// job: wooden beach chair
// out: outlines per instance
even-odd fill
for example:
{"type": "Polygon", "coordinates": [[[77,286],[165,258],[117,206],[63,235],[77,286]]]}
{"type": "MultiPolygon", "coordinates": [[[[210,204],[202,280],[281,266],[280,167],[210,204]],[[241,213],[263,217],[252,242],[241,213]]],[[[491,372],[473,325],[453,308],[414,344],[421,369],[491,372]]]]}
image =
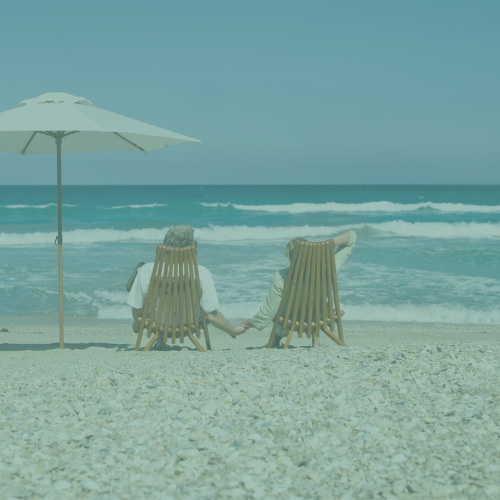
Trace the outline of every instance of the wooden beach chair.
{"type": "Polygon", "coordinates": [[[282,298],[278,312],[275,318],[270,338],[267,347],[271,347],[279,325],[284,333],[289,332],[283,348],[288,348],[293,332],[297,331],[300,339],[305,331],[309,339],[313,335],[319,336],[320,329],[339,346],[345,346],[339,301],[333,239],[317,243],[301,241],[295,243],[290,266],[284,286],[282,298]],[[339,338],[333,333],[337,321],[339,338]]]}
{"type": "Polygon", "coordinates": [[[140,325],[135,350],[139,350],[144,330],[147,330],[147,339],[151,338],[143,351],[148,351],[157,339],[159,335],[163,335],[163,341],[167,344],[169,337],[173,346],[178,336],[180,344],[184,343],[184,339],[187,335],[199,351],[206,352],[198,341],[201,336],[201,328],[203,328],[207,350],[211,350],[206,315],[200,304],[202,294],[195,246],[176,248],[158,245],[153,269],[142,315],[139,319],[140,325]]]}

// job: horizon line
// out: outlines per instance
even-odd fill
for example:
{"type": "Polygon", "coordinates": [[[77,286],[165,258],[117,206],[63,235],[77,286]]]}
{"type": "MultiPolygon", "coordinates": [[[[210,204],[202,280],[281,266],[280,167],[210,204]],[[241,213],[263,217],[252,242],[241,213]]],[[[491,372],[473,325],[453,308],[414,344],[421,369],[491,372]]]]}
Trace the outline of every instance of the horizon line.
{"type": "MultiPolygon", "coordinates": [[[[476,184],[468,183],[457,183],[453,184],[443,183],[343,183],[327,184],[323,183],[319,184],[290,183],[248,184],[241,184],[225,183],[221,184],[213,183],[206,183],[186,184],[182,183],[162,184],[144,184],[133,183],[129,184],[62,184],[62,187],[89,187],[93,186],[106,187],[106,186],[119,187],[123,186],[126,187],[135,186],[139,187],[174,186],[184,186],[188,187],[199,186],[236,186],[240,187],[245,186],[251,187],[262,186],[306,186],[311,187],[334,186],[459,186],[492,187],[500,187],[500,184],[488,184],[480,183],[476,184]]],[[[57,187],[57,183],[51,184],[4,184],[0,187],[57,187]]]]}

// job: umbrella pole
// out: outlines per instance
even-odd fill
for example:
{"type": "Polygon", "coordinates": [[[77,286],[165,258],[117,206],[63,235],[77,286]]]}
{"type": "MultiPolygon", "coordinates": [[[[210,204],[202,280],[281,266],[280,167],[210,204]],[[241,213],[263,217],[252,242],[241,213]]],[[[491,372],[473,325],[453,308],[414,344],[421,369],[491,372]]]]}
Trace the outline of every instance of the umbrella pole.
{"type": "Polygon", "coordinates": [[[58,248],[58,265],[59,287],[59,324],[60,348],[64,349],[64,335],[63,312],[63,279],[62,256],[62,210],[61,187],[61,153],[62,133],[56,133],[57,155],[57,181],[58,203],[58,234],[57,238],[58,248]]]}

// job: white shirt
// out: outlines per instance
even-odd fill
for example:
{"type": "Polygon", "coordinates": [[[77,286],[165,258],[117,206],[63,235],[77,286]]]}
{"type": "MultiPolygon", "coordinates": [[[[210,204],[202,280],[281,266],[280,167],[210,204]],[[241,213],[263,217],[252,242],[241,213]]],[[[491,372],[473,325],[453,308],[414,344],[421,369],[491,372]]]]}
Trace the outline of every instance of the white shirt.
{"type": "MultiPolygon", "coordinates": [[[[154,265],[154,263],[147,263],[140,268],[129,294],[127,301],[129,305],[136,309],[142,309],[144,306],[149,285],[154,265]]],[[[198,265],[199,277],[203,293],[200,302],[201,307],[208,313],[219,309],[219,303],[217,294],[211,273],[204,266],[198,265]]]]}

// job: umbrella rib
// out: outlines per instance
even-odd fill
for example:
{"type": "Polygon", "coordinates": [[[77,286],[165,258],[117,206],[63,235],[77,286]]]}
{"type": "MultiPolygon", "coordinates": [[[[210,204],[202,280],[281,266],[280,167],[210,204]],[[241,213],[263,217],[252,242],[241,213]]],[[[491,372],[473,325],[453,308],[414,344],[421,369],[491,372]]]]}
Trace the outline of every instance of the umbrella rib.
{"type": "Polygon", "coordinates": [[[147,152],[145,150],[136,144],[127,139],[120,134],[116,132],[112,132],[116,135],[130,144],[138,149],[143,152],[147,152]]]}
{"type": "Polygon", "coordinates": [[[21,154],[25,154],[25,153],[27,149],[31,143],[37,132],[36,130],[31,136],[27,143],[21,152],[21,154]]]}

